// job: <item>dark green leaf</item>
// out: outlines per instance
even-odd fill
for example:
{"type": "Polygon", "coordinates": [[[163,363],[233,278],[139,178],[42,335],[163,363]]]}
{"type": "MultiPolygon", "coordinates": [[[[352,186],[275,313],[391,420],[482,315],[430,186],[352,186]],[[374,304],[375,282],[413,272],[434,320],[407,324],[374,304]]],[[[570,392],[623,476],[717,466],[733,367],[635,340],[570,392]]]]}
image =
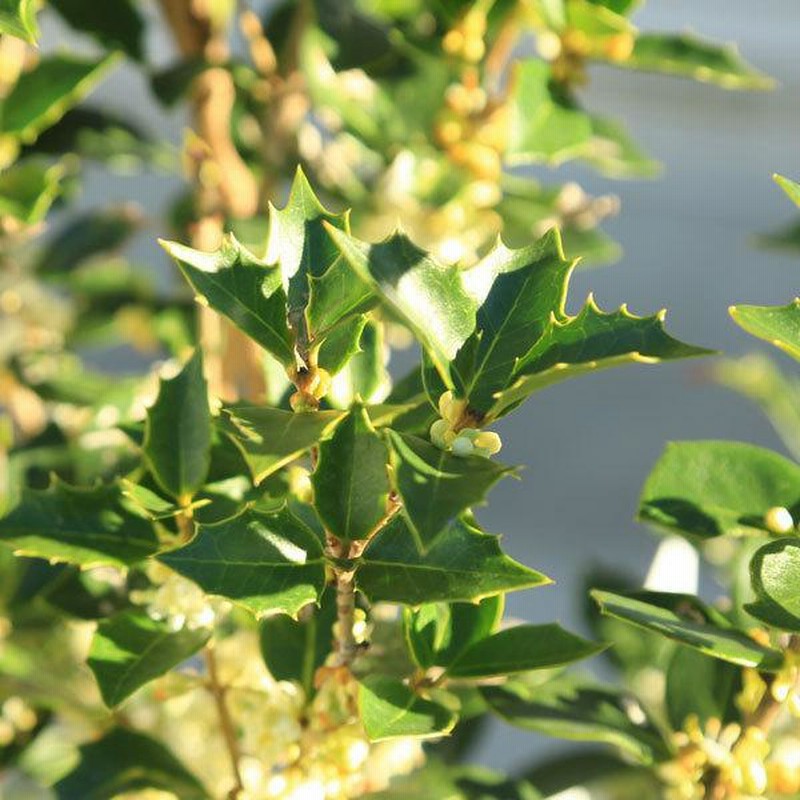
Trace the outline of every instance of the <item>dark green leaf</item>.
{"type": "Polygon", "coordinates": [[[283,614],[269,616],[262,621],[260,631],[261,651],[269,671],[276,680],[288,680],[300,683],[307,697],[312,697],[315,691],[314,678],[317,669],[323,666],[332,649],[333,629],[337,614],[334,593],[326,590],[322,595],[319,607],[310,607],[303,611],[299,620],[283,614]]]}
{"type": "Polygon", "coordinates": [[[656,632],[694,648],[710,656],[742,666],[755,667],[761,670],[772,671],[780,669],[784,658],[780,652],[759,644],[744,633],[734,629],[723,616],[690,595],[649,592],[642,592],[626,596],[613,594],[609,592],[593,591],[592,595],[604,613],[656,632]]]}
{"type": "Polygon", "coordinates": [[[514,679],[500,686],[483,687],[482,693],[494,711],[513,725],[560,738],[607,743],[619,748],[639,761],[649,763],[668,754],[669,748],[641,705],[634,696],[614,688],[608,688],[574,675],[564,675],[542,684],[527,681],[523,678],[514,679]]]}
{"type": "Polygon", "coordinates": [[[174,378],[161,380],[159,394],[155,404],[148,409],[145,437],[143,448],[154,476],[163,490],[186,506],[205,481],[209,471],[211,450],[211,419],[201,351],[197,349],[192,357],[174,378]]]}
{"type": "Polygon", "coordinates": [[[33,142],[42,131],[59,120],[67,111],[90,92],[116,60],[112,55],[100,60],[88,60],[69,55],[56,55],[43,58],[32,71],[23,74],[2,104],[0,122],[0,133],[11,135],[25,143],[33,142]]]}
{"type": "Polygon", "coordinates": [[[88,658],[88,664],[95,676],[105,703],[110,707],[116,706],[144,685],[182,663],[206,644],[211,634],[211,629],[184,629],[176,631],[165,621],[156,621],[143,612],[138,610],[123,613],[100,622],[94,636],[88,658]]]}
{"type": "Polygon", "coordinates": [[[109,49],[121,49],[134,59],[141,60],[143,54],[142,47],[142,39],[144,31],[144,22],[132,0],[116,0],[99,3],[94,0],[48,0],[71,27],[81,32],[88,33],[109,49]]]}
{"type": "Polygon", "coordinates": [[[641,70],[660,72],[715,84],[728,89],[770,89],[775,85],[773,80],[750,66],[740,55],[734,44],[721,45],[704,40],[690,33],[678,34],[645,34],[637,36],[633,52],[628,59],[614,63],[618,66],[641,70]]]}
{"type": "Polygon", "coordinates": [[[360,715],[368,738],[373,741],[404,737],[424,738],[437,737],[447,733],[455,726],[456,718],[449,710],[438,704],[421,697],[400,681],[382,676],[374,675],[361,680],[358,697],[360,715]]]}
{"type": "Polygon", "coordinates": [[[294,616],[306,604],[317,601],[325,582],[325,570],[320,541],[313,532],[287,509],[266,513],[250,509],[238,516],[215,525],[200,525],[196,536],[188,545],[160,556],[160,560],[197,584],[208,593],[221,596],[247,607],[259,617],[274,613],[284,613],[294,616]]]}
{"type": "Polygon", "coordinates": [[[386,446],[373,427],[363,406],[356,406],[338,423],[333,431],[320,442],[318,463],[312,478],[316,509],[327,530],[341,540],[348,541],[367,538],[386,513],[386,505],[390,487],[387,471],[388,453],[386,446]]]}
{"type": "Polygon", "coordinates": [[[359,345],[367,320],[366,315],[359,315],[348,319],[342,324],[334,328],[321,344],[318,355],[318,366],[326,370],[332,375],[338,374],[360,350],[359,345]]]}
{"type": "Polygon", "coordinates": [[[705,538],[726,534],[759,533],[767,531],[764,515],[773,507],[800,508],[800,466],[771,451],[748,444],[722,441],[699,441],[669,444],[645,483],[639,507],[639,519],[679,533],[705,538]]]}
{"type": "Polygon", "coordinates": [[[756,595],[756,601],[745,606],[748,613],[771,626],[794,632],[800,632],[800,539],[793,537],[768,543],[756,552],[750,563],[750,574],[753,589],[756,595]]]}
{"type": "Polygon", "coordinates": [[[206,253],[172,242],[161,241],[161,245],[175,260],[186,278],[203,302],[230,319],[234,324],[268,351],[285,366],[293,366],[295,362],[293,339],[287,320],[286,298],[279,271],[244,248],[232,235],[228,233],[219,250],[213,253],[206,253]]]}
{"type": "Polygon", "coordinates": [[[80,750],[80,761],[77,767],[52,788],[58,800],[108,800],[119,795],[148,788],[159,789],[176,794],[183,800],[206,800],[209,796],[197,779],[159,742],[145,735],[121,728],[115,728],[101,739],[82,746],[80,750]]]}
{"type": "Polygon", "coordinates": [[[499,479],[513,472],[513,469],[479,456],[457,457],[440,449],[423,439],[389,430],[388,434],[392,452],[391,459],[396,489],[402,501],[402,510],[417,540],[424,550],[429,548],[443,528],[468,508],[482,502],[486,494],[499,479]]]}
{"type": "Polygon", "coordinates": [[[424,554],[420,552],[406,521],[399,514],[369,543],[356,576],[357,587],[373,602],[393,602],[416,606],[426,602],[455,601],[476,601],[495,594],[547,584],[550,579],[503,554],[497,536],[484,533],[465,522],[455,521],[444,531],[424,554]]]}
{"type": "Polygon", "coordinates": [[[66,562],[86,567],[102,565],[123,566],[135,563],[155,553],[159,544],[151,523],[142,516],[134,513],[125,505],[120,487],[116,485],[98,486],[87,489],[73,487],[55,479],[46,491],[23,489],[21,502],[0,520],[0,541],[7,543],[19,554],[66,562]]]}
{"type": "Polygon", "coordinates": [[[39,222],[44,218],[60,191],[60,183],[64,170],[60,163],[50,165],[39,159],[28,158],[14,164],[0,174],[0,217],[9,216],[27,225],[32,225],[39,222]]]}
{"type": "Polygon", "coordinates": [[[166,106],[173,106],[179,101],[186,96],[196,78],[210,66],[204,58],[196,57],[180,61],[162,70],[155,72],[151,77],[151,85],[153,92],[160,102],[166,106]]]}
{"type": "Polygon", "coordinates": [[[39,33],[35,15],[36,7],[36,0],[0,0],[0,33],[10,35],[22,39],[31,44],[35,43],[39,33]]]}
{"type": "Polygon", "coordinates": [[[733,319],[737,324],[750,334],[768,342],[779,348],[796,359],[800,360],[800,298],[797,298],[786,306],[732,306],[729,311],[733,319]]]}

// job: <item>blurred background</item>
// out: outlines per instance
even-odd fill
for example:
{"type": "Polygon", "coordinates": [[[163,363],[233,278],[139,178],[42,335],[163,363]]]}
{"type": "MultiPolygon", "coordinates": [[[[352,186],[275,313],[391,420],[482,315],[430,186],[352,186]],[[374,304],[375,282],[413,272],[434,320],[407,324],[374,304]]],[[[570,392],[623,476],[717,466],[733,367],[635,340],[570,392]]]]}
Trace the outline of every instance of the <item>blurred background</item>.
{"type": "MultiPolygon", "coordinates": [[[[731,323],[726,312],[730,303],[783,304],[800,292],[800,260],[791,254],[758,248],[755,239],[793,218],[793,208],[769,177],[776,170],[796,179],[800,176],[800,4],[795,0],[651,0],[635,18],[640,29],[694,29],[711,38],[736,42],[746,59],[779,82],[775,92],[725,92],[708,85],[599,67],[593,68],[589,87],[582,93],[586,105],[625,120],[634,138],[663,164],[663,174],[656,180],[613,182],[577,166],[535,171],[542,182],[576,179],[592,194],[617,193],[622,212],[605,227],[625,250],[618,264],[576,273],[569,306],[574,310],[591,289],[604,309],[626,301],[633,313],[648,314],[666,306],[670,331],[683,340],[740,355],[755,348],[754,341],[731,323]]],[[[510,596],[508,614],[531,621],[557,621],[585,631],[585,575],[594,566],[608,567],[642,581],[658,540],[632,520],[644,478],[668,439],[733,438],[783,450],[771,427],[745,399],[709,382],[704,373],[710,361],[613,370],[555,386],[534,397],[523,411],[501,423],[505,462],[527,464],[520,481],[503,482],[492,494],[492,505],[479,515],[488,530],[503,534],[508,553],[556,579],[553,587],[510,596]]],[[[187,120],[179,113],[168,115],[155,104],[141,73],[122,66],[105,82],[95,96],[109,111],[123,112],[138,124],[179,144],[187,120]]],[[[180,178],[157,174],[114,178],[99,170],[86,185],[81,202],[87,209],[103,202],[131,201],[156,221],[183,185],[180,178]]],[[[497,724],[476,755],[479,760],[501,770],[525,764],[563,744],[497,724]]],[[[178,279],[154,238],[164,232],[153,223],[140,232],[131,255],[167,283],[178,279]]],[[[165,67],[174,56],[166,33],[151,25],[148,49],[165,67]]],[[[79,49],[82,41],[51,22],[44,35],[79,49]]],[[[713,600],[715,589],[712,576],[703,575],[703,594],[713,600]]],[[[412,359],[400,354],[392,368],[400,375],[412,359]]]]}

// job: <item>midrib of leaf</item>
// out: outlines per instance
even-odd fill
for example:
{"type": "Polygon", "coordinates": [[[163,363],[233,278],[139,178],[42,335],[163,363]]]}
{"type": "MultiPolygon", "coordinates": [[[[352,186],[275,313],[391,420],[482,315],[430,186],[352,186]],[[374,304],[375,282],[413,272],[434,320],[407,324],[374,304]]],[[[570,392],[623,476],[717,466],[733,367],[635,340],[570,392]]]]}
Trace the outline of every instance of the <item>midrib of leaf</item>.
{"type": "Polygon", "coordinates": [[[122,676],[115,684],[115,690],[113,694],[112,701],[119,697],[119,691],[120,687],[126,684],[131,674],[135,674],[140,667],[147,662],[148,655],[156,648],[160,646],[164,639],[168,638],[173,634],[166,632],[158,633],[158,637],[139,653],[132,654],[137,658],[123,672],[122,676]]]}

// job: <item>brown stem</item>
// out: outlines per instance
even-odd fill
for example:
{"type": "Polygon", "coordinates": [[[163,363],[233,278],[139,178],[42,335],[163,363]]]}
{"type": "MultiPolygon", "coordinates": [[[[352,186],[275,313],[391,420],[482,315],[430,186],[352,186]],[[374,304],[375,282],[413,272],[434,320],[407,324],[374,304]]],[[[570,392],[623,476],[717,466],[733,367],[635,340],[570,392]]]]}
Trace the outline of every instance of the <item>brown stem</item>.
{"type": "Polygon", "coordinates": [[[336,598],[338,629],[336,640],[337,655],[340,666],[349,666],[357,654],[358,646],[353,633],[355,618],[355,602],[354,571],[336,571],[336,598]]]}
{"type": "Polygon", "coordinates": [[[239,769],[239,762],[241,757],[234,725],[228,709],[225,696],[226,690],[220,681],[216,656],[211,644],[203,651],[209,679],[207,686],[214,699],[226,748],[230,759],[234,782],[234,787],[229,794],[230,800],[235,800],[244,791],[244,787],[239,769]]]}

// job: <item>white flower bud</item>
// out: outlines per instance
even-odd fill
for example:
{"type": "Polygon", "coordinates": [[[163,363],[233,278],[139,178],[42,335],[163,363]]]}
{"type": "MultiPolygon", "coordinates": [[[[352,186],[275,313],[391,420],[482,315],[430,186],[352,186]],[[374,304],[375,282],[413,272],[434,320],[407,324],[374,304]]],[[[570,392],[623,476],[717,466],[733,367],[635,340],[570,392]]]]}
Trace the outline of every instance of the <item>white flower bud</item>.
{"type": "Polygon", "coordinates": [[[452,451],[455,456],[462,457],[466,457],[472,455],[474,452],[474,447],[471,441],[467,437],[457,436],[452,445],[452,451]]]}
{"type": "Polygon", "coordinates": [[[441,449],[447,449],[447,445],[445,441],[445,435],[450,430],[449,425],[445,419],[439,419],[433,423],[430,429],[430,437],[433,444],[441,449]]]}
{"type": "Polygon", "coordinates": [[[792,516],[788,509],[784,507],[776,507],[769,508],[764,517],[764,521],[765,525],[769,531],[775,534],[782,535],[793,532],[794,528],[794,521],[792,516]]]}

